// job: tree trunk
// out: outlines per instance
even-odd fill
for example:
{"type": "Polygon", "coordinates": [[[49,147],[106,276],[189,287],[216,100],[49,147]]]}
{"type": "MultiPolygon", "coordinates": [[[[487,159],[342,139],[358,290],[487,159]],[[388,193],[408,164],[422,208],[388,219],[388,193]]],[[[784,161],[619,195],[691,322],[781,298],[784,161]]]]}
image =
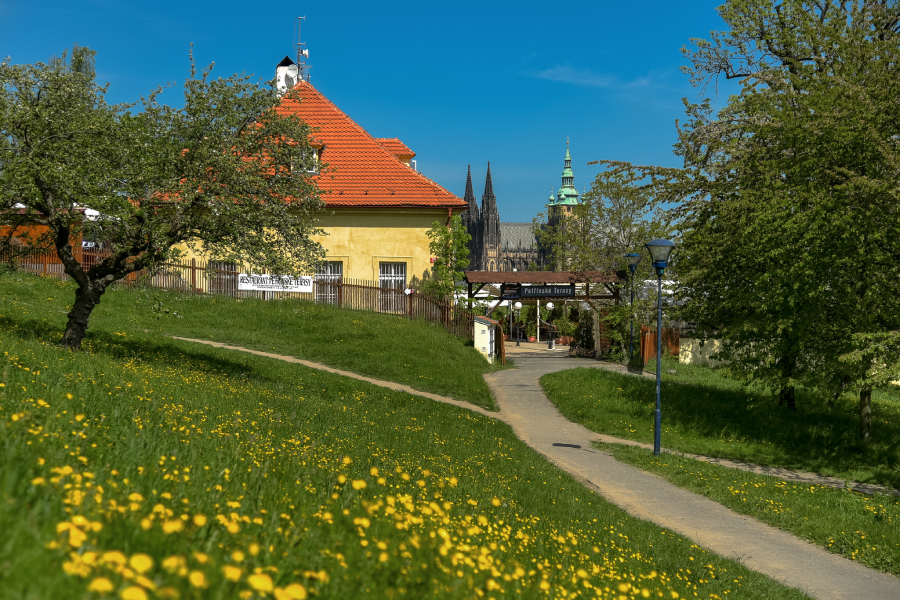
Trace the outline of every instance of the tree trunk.
{"type": "Polygon", "coordinates": [[[795,397],[795,387],[791,385],[782,387],[779,394],[779,406],[786,405],[789,410],[796,410],[795,397]]]}
{"type": "Polygon", "coordinates": [[[872,411],[871,406],[871,400],[872,388],[862,388],[860,391],[860,415],[861,435],[862,441],[868,441],[871,437],[871,429],[872,425],[871,420],[871,415],[872,411]]]}
{"type": "Polygon", "coordinates": [[[68,316],[68,321],[65,332],[60,342],[61,346],[74,350],[79,349],[87,331],[89,318],[93,310],[100,301],[104,289],[98,289],[93,286],[84,287],[80,286],[76,289],[76,296],[74,304],[68,316]]]}
{"type": "Polygon", "coordinates": [[[790,384],[790,380],[793,376],[797,361],[796,354],[791,352],[787,352],[779,358],[778,363],[780,364],[781,378],[782,383],[779,395],[779,406],[786,405],[789,410],[796,410],[795,395],[795,387],[790,384]]]}

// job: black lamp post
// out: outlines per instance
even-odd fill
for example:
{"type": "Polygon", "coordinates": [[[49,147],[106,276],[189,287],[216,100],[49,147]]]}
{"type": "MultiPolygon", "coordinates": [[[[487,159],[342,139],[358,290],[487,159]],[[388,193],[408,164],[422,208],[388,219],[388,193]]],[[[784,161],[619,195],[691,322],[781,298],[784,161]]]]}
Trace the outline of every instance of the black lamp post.
{"type": "Polygon", "coordinates": [[[630,270],[631,278],[631,306],[630,304],[631,311],[630,338],[630,343],[629,364],[633,358],[633,313],[634,291],[634,277],[637,266],[641,259],[641,255],[636,253],[630,253],[625,255],[630,270]]]}
{"type": "Polygon", "coordinates": [[[654,435],[654,455],[659,455],[661,444],[661,415],[660,400],[661,378],[661,340],[662,336],[661,301],[661,281],[670,256],[675,247],[673,242],[663,239],[657,239],[649,242],[645,245],[650,253],[653,267],[657,271],[658,281],[658,312],[657,335],[657,351],[656,356],[657,360],[656,377],[656,405],[654,435]]]}
{"type": "Polygon", "coordinates": [[[515,302],[514,306],[516,313],[516,320],[519,325],[517,328],[516,342],[516,346],[520,346],[521,332],[521,328],[520,313],[522,306],[521,302],[515,302]]]}

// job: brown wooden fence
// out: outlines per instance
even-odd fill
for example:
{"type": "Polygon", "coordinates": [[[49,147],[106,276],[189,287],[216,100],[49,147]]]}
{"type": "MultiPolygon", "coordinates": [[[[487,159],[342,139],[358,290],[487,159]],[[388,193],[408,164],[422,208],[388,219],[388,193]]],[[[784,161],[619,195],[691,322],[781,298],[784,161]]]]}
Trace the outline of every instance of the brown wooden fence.
{"type": "MultiPolygon", "coordinates": [[[[265,300],[298,299],[333,305],[342,308],[392,314],[441,324],[449,333],[472,340],[474,328],[474,314],[467,309],[414,293],[407,295],[405,290],[394,285],[386,286],[377,281],[353,279],[327,275],[314,278],[313,291],[309,293],[270,291],[246,291],[238,289],[238,268],[230,263],[208,262],[193,259],[168,262],[152,273],[137,272],[115,283],[128,287],[142,285],[194,294],[213,294],[239,298],[256,298],[265,300]]],[[[57,256],[52,253],[34,253],[17,260],[17,269],[63,280],[68,279],[57,256]]],[[[84,249],[77,255],[85,271],[109,256],[108,252],[84,249]]]]}
{"type": "MultiPolygon", "coordinates": [[[[657,331],[647,326],[642,325],[640,335],[640,350],[641,356],[645,363],[656,358],[657,340],[657,331]]],[[[680,330],[676,328],[662,328],[663,335],[662,339],[663,351],[675,356],[679,356],[680,344],[680,330]]]]}

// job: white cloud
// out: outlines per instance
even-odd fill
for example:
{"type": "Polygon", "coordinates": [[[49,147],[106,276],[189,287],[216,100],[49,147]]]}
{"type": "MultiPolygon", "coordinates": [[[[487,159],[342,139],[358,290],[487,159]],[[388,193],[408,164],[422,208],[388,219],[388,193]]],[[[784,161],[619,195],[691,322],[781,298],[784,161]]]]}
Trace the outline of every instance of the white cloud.
{"type": "Polygon", "coordinates": [[[529,73],[531,77],[589,87],[620,89],[627,89],[645,87],[652,83],[652,77],[648,75],[631,81],[622,81],[616,77],[595,73],[589,69],[581,69],[572,67],[568,65],[560,65],[542,71],[529,73]]]}

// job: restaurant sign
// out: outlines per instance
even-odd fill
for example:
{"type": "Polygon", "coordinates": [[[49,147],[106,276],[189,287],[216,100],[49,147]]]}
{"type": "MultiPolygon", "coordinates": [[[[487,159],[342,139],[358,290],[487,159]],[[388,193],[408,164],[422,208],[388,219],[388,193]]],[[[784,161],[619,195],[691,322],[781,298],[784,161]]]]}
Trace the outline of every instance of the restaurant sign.
{"type": "Polygon", "coordinates": [[[515,298],[519,299],[538,298],[571,298],[575,297],[575,285],[573,284],[524,285],[518,284],[503,284],[501,287],[501,298],[515,298]]]}
{"type": "Polygon", "coordinates": [[[295,277],[288,275],[278,276],[266,274],[252,274],[240,273],[238,276],[238,291],[274,291],[300,293],[312,293],[313,289],[313,276],[307,276],[295,277]]]}

